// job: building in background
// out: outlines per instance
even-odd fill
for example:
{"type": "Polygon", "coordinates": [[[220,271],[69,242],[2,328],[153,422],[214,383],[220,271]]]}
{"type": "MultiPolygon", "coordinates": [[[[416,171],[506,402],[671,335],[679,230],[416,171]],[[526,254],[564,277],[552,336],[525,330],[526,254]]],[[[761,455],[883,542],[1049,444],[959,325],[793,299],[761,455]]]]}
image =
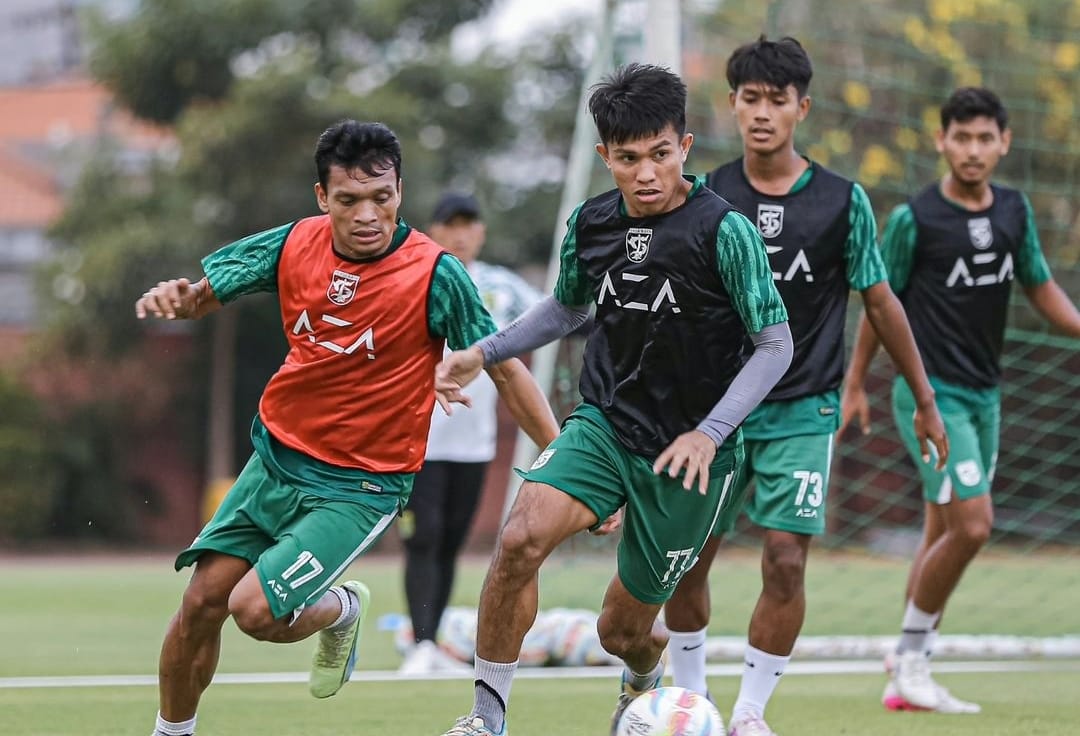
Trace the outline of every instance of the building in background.
{"type": "MultiPolygon", "coordinates": [[[[171,139],[165,132],[136,122],[126,113],[117,109],[107,91],[86,77],[86,45],[84,39],[84,11],[91,9],[111,17],[133,12],[135,0],[4,0],[0,5],[0,100],[0,332],[22,332],[34,328],[40,295],[36,290],[36,270],[55,250],[48,237],[48,229],[61,212],[65,189],[77,179],[81,165],[99,140],[108,136],[123,142],[121,150],[127,164],[136,167],[169,146],[171,139]]],[[[71,284],[57,284],[58,288],[74,288],[71,284]]]]}
{"type": "MultiPolygon", "coordinates": [[[[65,190],[77,180],[81,167],[104,137],[118,142],[123,163],[136,172],[154,157],[167,154],[173,149],[173,138],[167,131],[136,120],[127,111],[117,108],[107,90],[86,78],[73,77],[54,81],[0,88],[0,296],[0,329],[33,329],[37,312],[36,270],[55,250],[48,236],[48,229],[62,211],[65,190]]],[[[57,284],[56,288],[73,288],[69,285],[57,284]]]]}
{"type": "Polygon", "coordinates": [[[21,85],[53,80],[84,68],[87,50],[83,31],[84,11],[90,9],[103,14],[107,18],[121,17],[132,13],[137,5],[137,0],[4,0],[0,5],[0,47],[5,51],[0,61],[0,86],[21,85]]]}

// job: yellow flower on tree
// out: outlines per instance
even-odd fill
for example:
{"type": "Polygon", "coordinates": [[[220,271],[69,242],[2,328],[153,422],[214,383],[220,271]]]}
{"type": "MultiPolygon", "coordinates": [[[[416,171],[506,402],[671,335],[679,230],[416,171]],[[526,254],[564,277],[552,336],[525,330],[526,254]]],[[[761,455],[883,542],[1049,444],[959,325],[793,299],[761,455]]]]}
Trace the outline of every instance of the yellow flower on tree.
{"type": "Polygon", "coordinates": [[[871,102],[871,93],[868,87],[861,82],[849,80],[844,83],[842,94],[845,102],[850,108],[857,110],[862,110],[868,108],[871,102]]]}
{"type": "Polygon", "coordinates": [[[859,169],[858,180],[867,185],[874,186],[884,178],[891,177],[900,177],[903,173],[903,168],[890,151],[880,144],[872,144],[866,148],[859,169]]]}
{"type": "Polygon", "coordinates": [[[1056,47],[1053,57],[1054,64],[1060,71],[1075,71],[1080,65],[1080,45],[1074,42],[1063,42],[1056,47]]]}
{"type": "Polygon", "coordinates": [[[908,127],[897,129],[895,136],[895,142],[898,148],[907,151],[914,151],[918,149],[920,141],[920,136],[918,132],[908,127]]]}

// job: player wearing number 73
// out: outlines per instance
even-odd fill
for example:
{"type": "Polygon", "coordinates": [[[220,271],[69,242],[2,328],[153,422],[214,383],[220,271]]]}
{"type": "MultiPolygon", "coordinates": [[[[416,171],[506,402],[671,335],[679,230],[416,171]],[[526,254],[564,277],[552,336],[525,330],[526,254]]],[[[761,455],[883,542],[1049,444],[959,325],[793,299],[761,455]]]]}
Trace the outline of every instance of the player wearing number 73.
{"type": "MultiPolygon", "coordinates": [[[[805,615],[804,579],[810,541],[825,531],[825,510],[834,433],[838,427],[846,309],[849,291],[860,291],[868,316],[896,365],[912,386],[917,400],[907,420],[925,455],[928,441],[947,454],[944,427],[902,306],[891,290],[877,246],[875,222],[869,199],[862,187],[801,156],[795,146],[795,130],[810,110],[811,61],[802,46],[790,36],[773,42],[763,37],[735,49],[728,62],[729,102],[743,140],[743,156],[711,172],[707,184],[754,220],[764,239],[775,281],[789,311],[794,350],[791,369],[745,421],[746,462],[732,493],[740,500],[752,482],[754,490],[746,505],[749,518],[764,531],[761,590],[750,622],[742,683],[729,723],[732,736],[773,736],[764,718],[765,708],[788,662],[805,615]]],[[[736,518],[730,514],[718,524],[699,561],[682,581],[664,610],[671,635],[670,656],[675,684],[705,693],[705,636],[710,614],[708,573],[723,534],[730,531],[736,518]]]]}

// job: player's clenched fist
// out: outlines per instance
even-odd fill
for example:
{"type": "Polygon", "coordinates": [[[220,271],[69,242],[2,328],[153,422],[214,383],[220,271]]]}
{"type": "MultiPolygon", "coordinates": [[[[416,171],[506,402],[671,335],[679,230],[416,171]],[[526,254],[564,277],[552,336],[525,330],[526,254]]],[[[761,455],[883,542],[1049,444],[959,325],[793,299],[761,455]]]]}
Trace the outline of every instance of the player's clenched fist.
{"type": "Polygon", "coordinates": [[[160,282],[145,292],[135,303],[136,318],[144,319],[149,316],[166,319],[194,319],[202,316],[221,304],[217,301],[207,279],[204,278],[194,284],[184,277],[160,282]]]}

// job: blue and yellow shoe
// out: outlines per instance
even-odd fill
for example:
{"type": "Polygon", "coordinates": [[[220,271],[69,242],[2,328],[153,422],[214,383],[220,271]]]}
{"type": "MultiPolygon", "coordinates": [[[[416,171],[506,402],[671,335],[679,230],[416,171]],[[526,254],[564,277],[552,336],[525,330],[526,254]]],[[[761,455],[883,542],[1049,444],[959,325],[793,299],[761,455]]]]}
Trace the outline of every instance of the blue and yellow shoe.
{"type": "Polygon", "coordinates": [[[659,675],[647,686],[639,691],[632,688],[627,681],[627,669],[623,670],[621,683],[622,691],[618,697],[617,704],[611,720],[611,736],[616,736],[620,719],[632,701],[644,693],[662,686],[661,685],[665,667],[661,659],[659,675]]]}
{"type": "Polygon", "coordinates": [[[325,698],[336,694],[350,677],[355,667],[358,645],[360,640],[362,625],[370,607],[370,592],[366,585],[358,581],[345,581],[341,586],[358,601],[359,611],[355,619],[346,626],[334,629],[325,629],[319,632],[317,649],[314,654],[309,679],[309,690],[315,698],[325,698]]]}

